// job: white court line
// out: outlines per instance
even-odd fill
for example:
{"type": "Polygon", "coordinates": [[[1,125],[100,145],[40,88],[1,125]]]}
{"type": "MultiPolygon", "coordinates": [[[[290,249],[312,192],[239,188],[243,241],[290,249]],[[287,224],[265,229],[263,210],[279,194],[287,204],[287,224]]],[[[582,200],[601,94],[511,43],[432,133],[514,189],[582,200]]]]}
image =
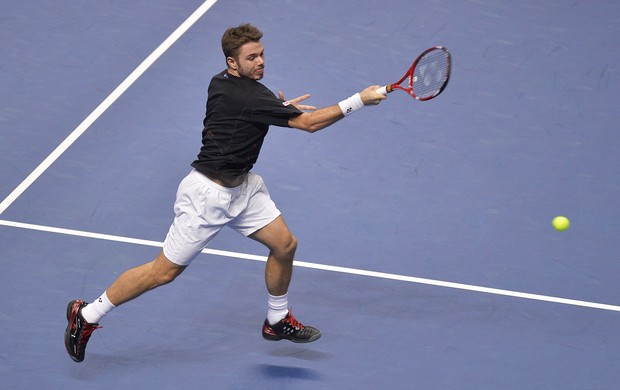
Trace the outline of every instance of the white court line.
{"type": "MultiPolygon", "coordinates": [[[[620,306],[563,298],[526,293],[443,281],[415,277],[381,272],[299,261],[295,261],[294,265],[299,267],[363,276],[450,288],[477,292],[498,295],[577,306],[620,312],[620,306]]],[[[25,229],[103,240],[157,247],[162,247],[162,242],[89,232],[9,221],[0,219],[0,226],[4,226],[25,229]]],[[[265,262],[267,257],[213,249],[204,249],[202,253],[226,257],[265,262]]]]}
{"type": "Polygon", "coordinates": [[[91,114],[87,116],[71,134],[20,184],[0,204],[0,215],[28,188],[102,115],[156,60],[162,55],[199,19],[218,1],[216,0],[207,0],[195,11],[165,40],[100,104],[91,114]]]}

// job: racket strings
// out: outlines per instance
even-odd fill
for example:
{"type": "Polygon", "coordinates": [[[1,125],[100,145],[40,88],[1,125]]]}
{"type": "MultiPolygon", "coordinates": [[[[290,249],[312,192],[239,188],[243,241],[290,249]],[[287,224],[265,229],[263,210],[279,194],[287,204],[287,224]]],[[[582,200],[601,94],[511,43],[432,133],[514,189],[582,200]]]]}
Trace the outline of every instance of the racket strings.
{"type": "Polygon", "coordinates": [[[412,94],[421,99],[431,98],[441,92],[447,81],[449,76],[449,71],[450,65],[449,54],[443,50],[435,49],[422,56],[414,69],[409,81],[410,88],[412,88],[412,94]]]}

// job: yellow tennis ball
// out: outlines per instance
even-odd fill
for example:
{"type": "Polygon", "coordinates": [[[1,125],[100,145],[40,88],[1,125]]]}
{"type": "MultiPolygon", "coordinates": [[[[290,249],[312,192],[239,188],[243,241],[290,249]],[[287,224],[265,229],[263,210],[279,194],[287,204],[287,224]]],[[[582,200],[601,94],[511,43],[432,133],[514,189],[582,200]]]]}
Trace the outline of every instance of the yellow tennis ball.
{"type": "Polygon", "coordinates": [[[563,231],[567,230],[570,226],[570,220],[567,218],[563,216],[555,216],[557,217],[553,218],[552,223],[553,227],[558,231],[563,231]]]}

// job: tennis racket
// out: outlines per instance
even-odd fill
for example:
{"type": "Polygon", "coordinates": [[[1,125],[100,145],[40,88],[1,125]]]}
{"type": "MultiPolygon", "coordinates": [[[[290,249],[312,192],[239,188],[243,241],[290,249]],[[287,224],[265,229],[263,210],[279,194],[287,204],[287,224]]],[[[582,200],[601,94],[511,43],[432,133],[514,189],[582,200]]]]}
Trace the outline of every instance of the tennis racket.
{"type": "Polygon", "coordinates": [[[414,99],[422,101],[429,100],[439,95],[445,88],[449,80],[451,68],[451,57],[449,51],[444,46],[435,46],[426,50],[417,57],[408,71],[398,82],[388,85],[377,90],[376,92],[385,95],[397,89],[405,91],[411,95],[414,99]],[[408,83],[404,83],[406,79],[408,83]]]}

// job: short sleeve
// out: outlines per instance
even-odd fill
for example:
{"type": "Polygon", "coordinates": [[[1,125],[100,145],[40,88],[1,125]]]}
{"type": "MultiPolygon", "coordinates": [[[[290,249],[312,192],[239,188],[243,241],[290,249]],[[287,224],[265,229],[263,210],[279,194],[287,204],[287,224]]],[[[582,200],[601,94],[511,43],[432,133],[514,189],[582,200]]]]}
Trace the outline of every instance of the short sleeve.
{"type": "Polygon", "coordinates": [[[250,111],[250,121],[268,125],[273,125],[283,127],[289,127],[288,122],[291,117],[302,114],[302,112],[294,106],[279,99],[270,91],[265,87],[257,96],[253,106],[250,111]]]}

